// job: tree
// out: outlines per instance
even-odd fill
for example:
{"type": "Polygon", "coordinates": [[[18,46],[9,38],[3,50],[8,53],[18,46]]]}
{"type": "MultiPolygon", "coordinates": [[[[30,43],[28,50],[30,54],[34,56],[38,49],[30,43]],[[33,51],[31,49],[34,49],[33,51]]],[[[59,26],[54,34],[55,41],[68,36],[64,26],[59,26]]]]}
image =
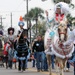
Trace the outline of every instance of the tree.
{"type": "Polygon", "coordinates": [[[37,26],[38,18],[41,17],[39,18],[44,19],[43,13],[45,12],[40,8],[36,7],[34,8],[33,8],[28,12],[28,16],[27,13],[24,17],[25,20],[26,18],[30,20],[35,20],[36,24],[36,35],[37,33],[37,26]]]}
{"type": "MultiPolygon", "coordinates": [[[[46,29],[46,22],[44,21],[42,22],[38,21],[37,30],[38,31],[37,34],[39,34],[43,36],[45,35],[46,29]]],[[[36,34],[35,31],[36,31],[35,28],[36,30],[36,25],[34,23],[34,26],[32,28],[33,33],[36,34]]]]}
{"type": "Polygon", "coordinates": [[[28,16],[27,14],[23,17],[28,18],[32,18],[30,19],[34,20],[39,17],[43,19],[45,18],[41,15],[45,12],[40,8],[36,7],[34,8],[33,8],[28,12],[28,16]]]}

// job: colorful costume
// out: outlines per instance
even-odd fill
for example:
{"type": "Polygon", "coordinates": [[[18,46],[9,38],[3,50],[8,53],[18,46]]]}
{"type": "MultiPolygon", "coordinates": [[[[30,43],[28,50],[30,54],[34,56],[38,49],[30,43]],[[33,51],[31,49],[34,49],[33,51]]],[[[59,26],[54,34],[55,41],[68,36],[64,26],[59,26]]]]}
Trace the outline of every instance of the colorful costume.
{"type": "Polygon", "coordinates": [[[49,20],[48,12],[46,12],[47,16],[47,20],[48,22],[46,23],[50,23],[53,22],[54,27],[56,24],[58,27],[59,22],[62,21],[67,21],[67,18],[66,17],[69,13],[69,8],[68,4],[63,2],[60,2],[56,4],[54,8],[54,17],[55,18],[51,19],[51,16],[49,20]],[[57,9],[58,7],[61,11],[61,13],[59,13],[58,14],[57,9]]]}

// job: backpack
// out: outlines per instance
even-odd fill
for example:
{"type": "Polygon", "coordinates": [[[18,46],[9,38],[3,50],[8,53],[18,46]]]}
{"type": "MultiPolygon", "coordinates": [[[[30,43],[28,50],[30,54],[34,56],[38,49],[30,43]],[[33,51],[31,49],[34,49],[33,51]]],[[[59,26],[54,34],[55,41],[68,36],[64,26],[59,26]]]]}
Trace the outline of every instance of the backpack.
{"type": "MultiPolygon", "coordinates": [[[[6,43],[5,42],[4,47],[3,55],[7,56],[8,55],[8,51],[7,52],[6,47],[8,43],[6,43]]],[[[9,50],[10,46],[8,46],[8,50],[9,50]]]]}

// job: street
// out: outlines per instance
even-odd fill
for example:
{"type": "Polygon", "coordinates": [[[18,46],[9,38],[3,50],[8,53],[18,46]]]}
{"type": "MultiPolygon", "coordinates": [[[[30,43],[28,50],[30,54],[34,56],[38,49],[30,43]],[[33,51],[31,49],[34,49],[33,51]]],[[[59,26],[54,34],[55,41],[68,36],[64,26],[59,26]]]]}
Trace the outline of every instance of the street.
{"type": "MultiPolygon", "coordinates": [[[[28,65],[28,70],[27,68],[25,72],[20,72],[16,69],[15,69],[13,65],[13,69],[7,69],[3,67],[0,67],[0,71],[1,75],[48,75],[50,73],[46,72],[37,72],[36,68],[32,68],[31,66],[31,62],[29,62],[28,65]]],[[[73,67],[71,65],[70,72],[65,72],[64,71],[65,75],[74,75],[73,72],[73,67]]],[[[55,69],[53,70],[52,71],[52,75],[56,75],[55,69]]]]}

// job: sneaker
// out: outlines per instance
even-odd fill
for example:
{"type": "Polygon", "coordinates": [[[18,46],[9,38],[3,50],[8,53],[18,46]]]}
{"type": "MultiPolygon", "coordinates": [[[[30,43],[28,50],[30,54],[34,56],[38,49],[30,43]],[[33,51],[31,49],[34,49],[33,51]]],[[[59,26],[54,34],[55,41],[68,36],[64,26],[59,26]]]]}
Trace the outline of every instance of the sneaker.
{"type": "Polygon", "coordinates": [[[8,66],[6,66],[6,69],[8,69],[8,66]]]}
{"type": "Polygon", "coordinates": [[[44,72],[43,68],[41,71],[44,72]]]}
{"type": "Polygon", "coordinates": [[[40,70],[37,70],[37,72],[40,72],[40,70]]]}
{"type": "Polygon", "coordinates": [[[25,71],[25,68],[21,69],[24,71],[25,71]]]}
{"type": "Polygon", "coordinates": [[[21,71],[21,68],[18,68],[18,71],[21,71]]]}

